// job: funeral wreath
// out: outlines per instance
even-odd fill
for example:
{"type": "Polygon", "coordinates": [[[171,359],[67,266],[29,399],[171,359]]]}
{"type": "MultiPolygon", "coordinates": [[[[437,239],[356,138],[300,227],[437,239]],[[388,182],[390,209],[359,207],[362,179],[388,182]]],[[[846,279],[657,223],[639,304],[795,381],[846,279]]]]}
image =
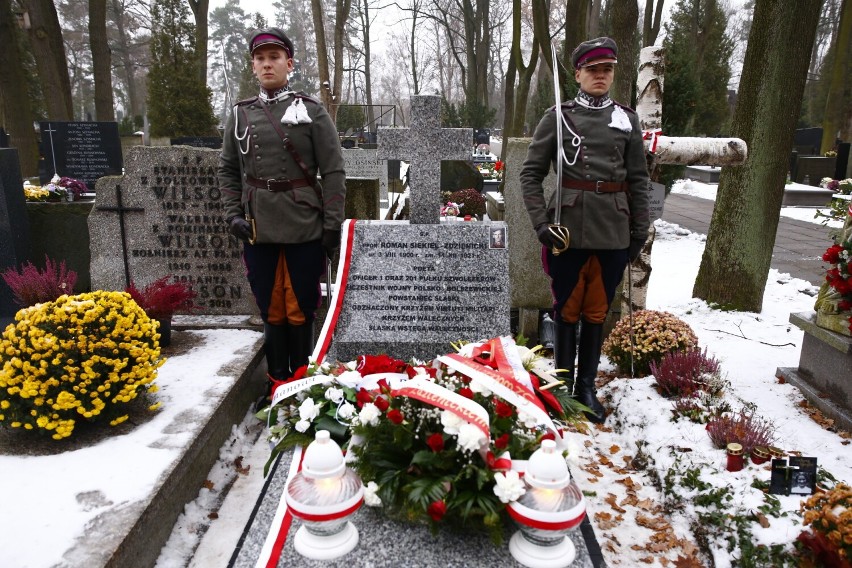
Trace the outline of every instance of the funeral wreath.
{"type": "Polygon", "coordinates": [[[553,380],[535,351],[517,345],[509,338],[496,338],[488,342],[461,346],[459,351],[430,361],[408,363],[385,356],[364,355],[349,364],[311,364],[276,389],[272,405],[258,414],[269,422],[274,457],[286,448],[311,442],[317,429],[326,429],[347,444],[349,465],[359,474],[366,488],[365,504],[378,507],[394,518],[429,524],[434,531],[445,525],[487,532],[496,543],[503,537],[506,506],[526,492],[521,476],[524,462],[546,439],[556,440],[564,456],[572,455],[562,427],[582,418],[582,407],[572,399],[566,387],[553,380]]]}

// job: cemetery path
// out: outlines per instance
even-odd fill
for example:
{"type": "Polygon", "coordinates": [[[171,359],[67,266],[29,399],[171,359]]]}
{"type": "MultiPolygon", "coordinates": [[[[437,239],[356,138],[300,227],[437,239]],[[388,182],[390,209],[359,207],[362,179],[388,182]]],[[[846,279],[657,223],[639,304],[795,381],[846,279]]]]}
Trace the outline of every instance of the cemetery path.
{"type": "MultiPolygon", "coordinates": [[[[831,243],[826,226],[815,223],[811,223],[782,216],[779,220],[771,266],[779,271],[810,282],[818,287],[825,281],[825,266],[821,259],[822,255],[831,243]]],[[[688,195],[671,193],[666,198],[662,219],[668,222],[677,224],[693,232],[707,235],[715,201],[688,195]]]]}

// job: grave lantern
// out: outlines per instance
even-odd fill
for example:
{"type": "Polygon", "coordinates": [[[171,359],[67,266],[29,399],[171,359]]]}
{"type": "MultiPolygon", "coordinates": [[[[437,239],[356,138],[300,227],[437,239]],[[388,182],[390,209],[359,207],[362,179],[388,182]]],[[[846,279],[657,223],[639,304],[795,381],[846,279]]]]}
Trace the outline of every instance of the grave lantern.
{"type": "Polygon", "coordinates": [[[572,479],[564,458],[553,440],[544,440],[540,448],[530,457],[524,479],[528,489],[518,500],[509,504],[507,510],[520,529],[512,536],[509,545],[510,553],[520,564],[532,568],[561,568],[569,566],[575,560],[576,550],[574,545],[566,535],[579,526],[585,516],[586,506],[582,492],[572,479]]]}
{"type": "Polygon", "coordinates": [[[301,520],[302,524],[294,538],[294,546],[297,552],[307,558],[318,560],[329,560],[343,556],[355,548],[359,540],[358,529],[348,520],[363,503],[364,489],[360,478],[351,470],[345,466],[343,453],[339,445],[331,439],[328,431],[320,430],[316,432],[315,440],[306,448],[301,470],[285,486],[286,502],[293,516],[301,520]]]}

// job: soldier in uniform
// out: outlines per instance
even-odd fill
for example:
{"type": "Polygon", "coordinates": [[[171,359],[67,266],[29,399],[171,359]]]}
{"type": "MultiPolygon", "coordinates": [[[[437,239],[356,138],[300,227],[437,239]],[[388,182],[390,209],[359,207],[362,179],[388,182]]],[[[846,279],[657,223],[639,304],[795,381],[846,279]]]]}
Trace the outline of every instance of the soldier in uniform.
{"type": "Polygon", "coordinates": [[[542,257],[544,269],[551,279],[556,327],[555,360],[557,368],[565,369],[564,378],[574,389],[575,398],[593,411],[586,416],[593,422],[604,422],[604,409],[596,396],[595,384],[603,339],[603,323],[627,264],[637,258],[646,239],[649,226],[648,176],[640,126],[633,110],[613,101],[609,96],[617,61],[617,46],[612,39],[603,37],[581,43],[572,53],[572,62],[580,89],[575,98],[562,104],[557,114],[555,107],[548,110],[537,126],[520,175],[525,205],[543,250],[542,257]],[[560,190],[562,195],[560,224],[569,230],[569,249],[556,255],[553,249],[560,244],[550,229],[554,220],[555,194],[546,202],[542,182],[557,159],[556,121],[562,119],[563,170],[560,190]],[[580,321],[579,351],[577,347],[577,326],[580,321]],[[577,359],[576,382],[574,375],[575,355],[577,359]]]}
{"type": "Polygon", "coordinates": [[[288,76],[292,72],[294,48],[291,41],[278,27],[254,31],[249,40],[253,71],[260,84],[260,94],[235,104],[227,121],[218,172],[225,208],[225,218],[233,235],[245,241],[243,257],[249,282],[264,323],[264,346],[267,363],[270,393],[276,381],[284,381],[307,362],[313,346],[313,320],[321,299],[320,282],[327,265],[326,256],[331,257],[339,246],[341,225],[344,217],[345,180],[344,165],[336,127],[319,101],[288,87],[288,76]]]}

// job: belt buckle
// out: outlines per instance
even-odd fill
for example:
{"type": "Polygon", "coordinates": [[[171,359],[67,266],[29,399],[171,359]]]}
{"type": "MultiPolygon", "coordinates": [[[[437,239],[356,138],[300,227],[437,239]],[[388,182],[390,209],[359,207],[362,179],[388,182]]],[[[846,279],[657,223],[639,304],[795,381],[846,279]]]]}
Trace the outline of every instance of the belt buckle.
{"type": "Polygon", "coordinates": [[[278,181],[274,179],[269,179],[267,180],[266,181],[266,188],[269,192],[273,192],[274,191],[271,186],[270,184],[273,182],[278,181]]]}
{"type": "Polygon", "coordinates": [[[605,182],[603,182],[599,180],[595,182],[595,193],[597,194],[601,194],[604,192],[600,190],[601,184],[605,182]]]}
{"type": "Polygon", "coordinates": [[[280,191],[287,191],[292,189],[291,183],[289,179],[268,179],[267,182],[267,190],[271,192],[280,191]],[[283,185],[283,188],[279,189],[273,189],[272,184],[283,185]]]}

